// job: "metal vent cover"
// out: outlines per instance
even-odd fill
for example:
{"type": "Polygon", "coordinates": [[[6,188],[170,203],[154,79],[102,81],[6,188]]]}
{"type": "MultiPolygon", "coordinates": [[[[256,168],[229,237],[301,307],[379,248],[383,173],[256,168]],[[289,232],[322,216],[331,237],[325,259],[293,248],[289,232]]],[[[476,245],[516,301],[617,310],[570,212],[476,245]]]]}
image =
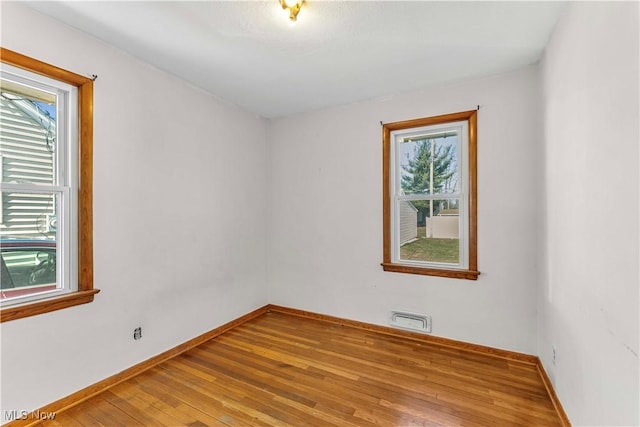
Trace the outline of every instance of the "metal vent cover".
{"type": "Polygon", "coordinates": [[[391,311],[390,324],[395,327],[410,330],[431,333],[431,320],[430,316],[416,314],[412,313],[396,311],[391,311]]]}

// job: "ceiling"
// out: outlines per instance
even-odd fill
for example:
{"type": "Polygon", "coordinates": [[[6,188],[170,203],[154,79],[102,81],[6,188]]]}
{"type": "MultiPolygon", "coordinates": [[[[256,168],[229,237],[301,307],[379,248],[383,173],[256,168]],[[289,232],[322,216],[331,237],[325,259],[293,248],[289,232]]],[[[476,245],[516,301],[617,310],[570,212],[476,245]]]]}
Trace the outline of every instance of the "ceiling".
{"type": "Polygon", "coordinates": [[[297,24],[292,25],[276,0],[263,1],[66,1],[28,2],[31,7],[94,36],[203,89],[226,101],[268,118],[272,118],[406,92],[434,85],[504,72],[534,63],[539,60],[555,23],[566,6],[566,2],[488,1],[457,2],[453,1],[329,1],[307,0],[299,14],[297,24]]]}

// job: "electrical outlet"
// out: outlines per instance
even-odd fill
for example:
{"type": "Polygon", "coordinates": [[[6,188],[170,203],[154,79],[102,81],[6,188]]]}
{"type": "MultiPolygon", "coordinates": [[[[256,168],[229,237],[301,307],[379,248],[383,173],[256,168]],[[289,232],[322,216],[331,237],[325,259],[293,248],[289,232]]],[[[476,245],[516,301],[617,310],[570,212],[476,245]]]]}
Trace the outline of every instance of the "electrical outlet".
{"type": "Polygon", "coordinates": [[[552,345],[552,362],[555,367],[556,364],[556,349],[555,345],[552,345]]]}
{"type": "Polygon", "coordinates": [[[135,341],[141,339],[142,335],[142,328],[140,327],[138,327],[134,329],[133,337],[135,341]]]}

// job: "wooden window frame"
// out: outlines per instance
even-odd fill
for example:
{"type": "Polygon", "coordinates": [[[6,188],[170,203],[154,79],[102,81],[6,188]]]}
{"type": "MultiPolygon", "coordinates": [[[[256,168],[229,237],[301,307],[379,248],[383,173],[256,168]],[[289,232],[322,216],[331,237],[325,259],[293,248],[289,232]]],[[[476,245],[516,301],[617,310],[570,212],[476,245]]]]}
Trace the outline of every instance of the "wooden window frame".
{"type": "Polygon", "coordinates": [[[77,218],[76,224],[78,235],[78,263],[77,290],[64,295],[0,309],[0,322],[4,322],[54,311],[78,305],[92,302],[95,294],[100,291],[93,286],[93,214],[92,210],[93,188],[93,80],[88,78],[4,48],[0,47],[0,62],[75,86],[78,90],[78,169],[77,218]]]}
{"type": "Polygon", "coordinates": [[[383,124],[382,129],[383,153],[383,259],[382,265],[384,271],[435,276],[460,279],[477,280],[480,273],[477,266],[477,110],[467,111],[430,117],[383,124]],[[456,122],[467,121],[468,125],[468,166],[465,171],[468,182],[468,228],[467,233],[468,267],[464,269],[434,268],[430,266],[420,266],[393,262],[392,255],[392,248],[393,242],[391,214],[391,200],[393,192],[391,180],[392,162],[391,152],[392,148],[391,133],[395,131],[456,122]]]}

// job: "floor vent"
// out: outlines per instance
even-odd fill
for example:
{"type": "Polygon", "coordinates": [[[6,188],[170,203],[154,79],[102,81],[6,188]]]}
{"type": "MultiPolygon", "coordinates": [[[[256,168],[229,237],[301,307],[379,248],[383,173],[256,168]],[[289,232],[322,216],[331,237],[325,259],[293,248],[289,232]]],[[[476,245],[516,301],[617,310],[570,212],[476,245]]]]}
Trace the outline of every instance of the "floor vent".
{"type": "Polygon", "coordinates": [[[413,314],[413,313],[400,312],[392,311],[391,313],[390,324],[395,327],[422,332],[431,332],[431,319],[429,316],[413,314]]]}

